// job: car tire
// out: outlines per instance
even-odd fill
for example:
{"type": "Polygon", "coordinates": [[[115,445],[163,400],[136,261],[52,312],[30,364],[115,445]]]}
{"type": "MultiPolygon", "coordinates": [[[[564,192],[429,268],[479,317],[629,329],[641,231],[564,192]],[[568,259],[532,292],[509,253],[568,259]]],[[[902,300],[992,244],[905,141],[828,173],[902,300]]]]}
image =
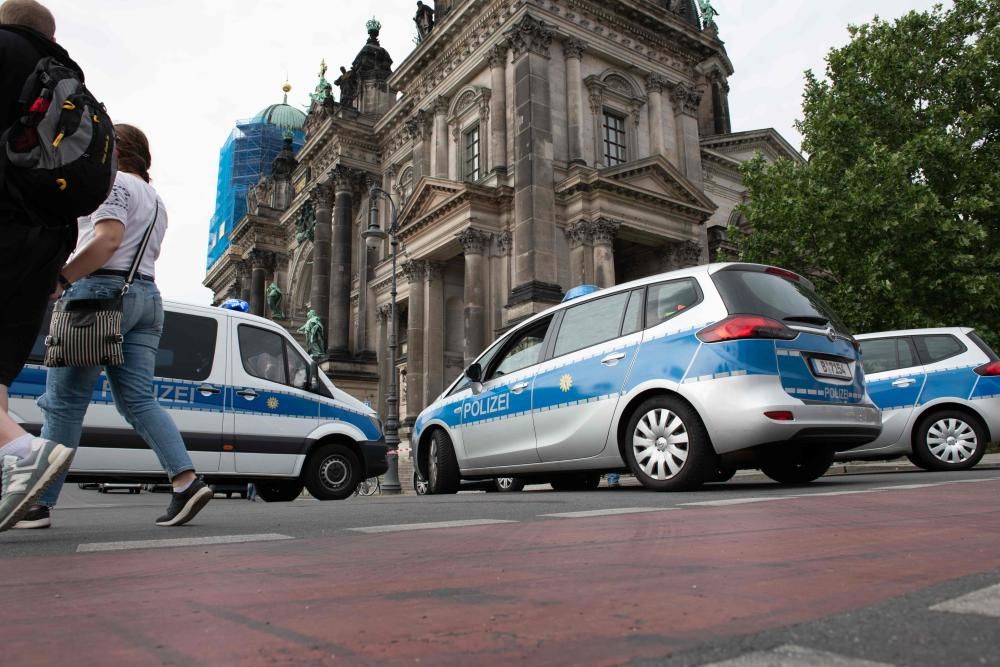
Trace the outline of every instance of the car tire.
{"type": "Polygon", "coordinates": [[[351,496],[364,476],[360,462],[354,451],[343,443],[328,443],[314,450],[307,461],[304,477],[305,486],[314,497],[320,500],[340,500],[351,496]]]}
{"type": "Polygon", "coordinates": [[[711,477],[717,460],[702,419],[689,404],[675,396],[656,396],[642,403],[631,415],[624,436],[625,459],[632,472],[644,487],[658,491],[683,491],[696,489],[711,477]]]}
{"type": "Polygon", "coordinates": [[[493,480],[495,491],[500,492],[519,492],[523,490],[525,486],[525,480],[515,477],[498,477],[493,480]]]}
{"type": "Polygon", "coordinates": [[[965,412],[956,410],[940,410],[928,414],[920,420],[914,432],[913,443],[913,459],[915,464],[927,470],[965,470],[974,467],[983,458],[987,446],[985,430],[979,421],[965,412]]]}
{"type": "Polygon", "coordinates": [[[804,449],[791,450],[782,450],[780,454],[775,454],[761,464],[761,471],[767,476],[778,483],[791,485],[809,483],[823,476],[833,464],[834,458],[834,450],[824,447],[804,449]]]}
{"type": "Polygon", "coordinates": [[[432,433],[429,441],[428,464],[428,494],[454,494],[459,490],[460,482],[460,474],[456,456],[450,436],[442,428],[437,428],[432,433]]]}
{"type": "Polygon", "coordinates": [[[570,473],[551,479],[549,483],[555,491],[586,491],[598,488],[601,478],[601,473],[570,473]]]}
{"type": "Polygon", "coordinates": [[[412,478],[413,488],[416,495],[421,496],[428,495],[428,484],[426,480],[422,480],[414,470],[412,478]]]}
{"type": "Polygon", "coordinates": [[[294,500],[300,496],[304,486],[302,482],[297,480],[275,480],[256,483],[257,493],[262,500],[266,502],[289,502],[294,500]]]}

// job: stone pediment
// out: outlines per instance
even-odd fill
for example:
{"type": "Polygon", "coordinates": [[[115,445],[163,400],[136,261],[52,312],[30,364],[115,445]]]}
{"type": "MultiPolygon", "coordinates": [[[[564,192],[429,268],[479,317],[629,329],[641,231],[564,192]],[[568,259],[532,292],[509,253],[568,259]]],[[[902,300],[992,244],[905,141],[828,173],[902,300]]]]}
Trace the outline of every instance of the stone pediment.
{"type": "Polygon", "coordinates": [[[409,235],[437,219],[447,216],[455,208],[466,205],[481,206],[493,209],[499,206],[504,199],[513,196],[508,187],[497,188],[468,183],[428,177],[424,176],[419,180],[412,195],[399,213],[399,226],[403,236],[409,235]]]}

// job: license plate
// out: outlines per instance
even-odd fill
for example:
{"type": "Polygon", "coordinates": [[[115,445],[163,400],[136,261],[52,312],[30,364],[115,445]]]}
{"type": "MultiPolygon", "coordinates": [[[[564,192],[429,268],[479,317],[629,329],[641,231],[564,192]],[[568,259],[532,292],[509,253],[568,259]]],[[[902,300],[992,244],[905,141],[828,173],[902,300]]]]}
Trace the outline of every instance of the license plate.
{"type": "Polygon", "coordinates": [[[852,379],[852,374],[847,363],[818,358],[811,359],[813,367],[814,373],[819,376],[830,377],[849,380],[852,379]]]}

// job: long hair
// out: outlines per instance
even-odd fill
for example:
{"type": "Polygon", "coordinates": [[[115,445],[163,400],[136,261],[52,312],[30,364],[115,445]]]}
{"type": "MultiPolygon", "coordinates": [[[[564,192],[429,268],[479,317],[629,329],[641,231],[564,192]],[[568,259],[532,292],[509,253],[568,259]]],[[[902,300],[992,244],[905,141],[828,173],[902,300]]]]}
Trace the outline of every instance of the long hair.
{"type": "Polygon", "coordinates": [[[114,124],[117,139],[118,161],[119,170],[137,175],[148,183],[151,179],[148,172],[152,161],[147,137],[143,132],[134,126],[126,124],[114,124]]]}

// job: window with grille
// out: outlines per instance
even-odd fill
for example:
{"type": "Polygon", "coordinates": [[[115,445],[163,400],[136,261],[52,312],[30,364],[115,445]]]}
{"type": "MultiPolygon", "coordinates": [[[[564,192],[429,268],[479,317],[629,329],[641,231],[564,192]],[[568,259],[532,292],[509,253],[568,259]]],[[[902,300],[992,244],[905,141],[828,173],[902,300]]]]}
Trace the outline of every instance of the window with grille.
{"type": "Polygon", "coordinates": [[[625,117],[605,111],[603,127],[604,135],[604,159],[607,166],[612,166],[624,163],[626,159],[626,150],[625,117]]]}
{"type": "Polygon", "coordinates": [[[481,167],[480,160],[481,156],[480,143],[480,127],[477,125],[464,133],[464,179],[470,181],[476,181],[480,179],[481,175],[481,167]]]}

